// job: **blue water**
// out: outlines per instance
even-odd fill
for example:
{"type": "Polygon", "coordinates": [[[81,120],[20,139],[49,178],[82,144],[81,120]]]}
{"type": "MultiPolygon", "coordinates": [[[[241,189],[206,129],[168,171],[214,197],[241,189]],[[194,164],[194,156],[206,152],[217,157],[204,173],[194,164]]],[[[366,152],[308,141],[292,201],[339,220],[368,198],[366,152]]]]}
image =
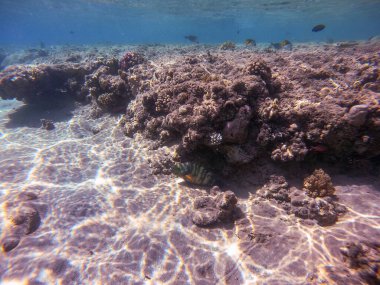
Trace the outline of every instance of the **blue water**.
{"type": "Polygon", "coordinates": [[[380,0],[374,0],[230,0],[191,0],[187,1],[173,0],[162,1],[158,0],[68,0],[64,1],[46,0],[0,0],[0,45],[37,45],[42,42],[47,45],[59,44],[152,43],[188,43],[183,35],[192,34],[197,35],[201,43],[217,43],[229,40],[238,42],[248,38],[253,38],[258,42],[272,42],[288,39],[292,41],[361,40],[380,34],[380,0]],[[310,32],[313,26],[321,23],[326,24],[326,29],[317,33],[310,32]]]}

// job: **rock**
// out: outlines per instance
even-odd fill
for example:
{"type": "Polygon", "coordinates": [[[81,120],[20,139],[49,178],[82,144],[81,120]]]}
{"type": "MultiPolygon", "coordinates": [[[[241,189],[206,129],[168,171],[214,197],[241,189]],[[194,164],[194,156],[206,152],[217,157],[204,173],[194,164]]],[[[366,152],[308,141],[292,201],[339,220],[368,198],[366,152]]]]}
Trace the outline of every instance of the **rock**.
{"type": "Polygon", "coordinates": [[[19,244],[20,240],[21,239],[17,236],[8,236],[4,238],[3,239],[1,242],[3,252],[8,252],[15,248],[19,244]]]}
{"type": "Polygon", "coordinates": [[[34,193],[29,191],[24,191],[26,192],[22,192],[18,195],[17,199],[21,201],[24,201],[35,200],[39,197],[34,193]]]}
{"type": "Polygon", "coordinates": [[[368,114],[368,105],[360,104],[362,105],[356,105],[352,106],[346,116],[348,122],[352,125],[356,127],[358,127],[362,126],[365,122],[368,114]]]}
{"type": "Polygon", "coordinates": [[[229,220],[233,220],[234,216],[234,213],[236,209],[237,199],[235,195],[232,191],[221,192],[214,187],[209,191],[215,195],[213,196],[207,196],[197,197],[194,201],[193,205],[192,218],[193,223],[199,226],[203,226],[203,227],[212,225],[229,220]]]}
{"type": "Polygon", "coordinates": [[[234,120],[227,122],[227,123],[223,130],[223,140],[224,142],[241,144],[245,142],[247,138],[248,133],[248,129],[247,128],[249,124],[252,114],[251,108],[247,105],[240,108],[236,117],[234,120]]]}
{"type": "Polygon", "coordinates": [[[70,84],[73,82],[83,82],[85,75],[89,73],[93,67],[91,65],[75,64],[63,64],[49,65],[41,64],[36,66],[26,65],[19,65],[9,66],[0,73],[0,97],[3,99],[16,99],[25,103],[40,104],[55,103],[63,97],[69,96],[76,99],[83,99],[78,97],[81,88],[80,84],[70,84]]]}
{"type": "Polygon", "coordinates": [[[9,219],[15,226],[19,226],[23,228],[25,234],[29,234],[34,232],[35,231],[36,231],[39,226],[41,221],[40,216],[37,210],[29,206],[20,205],[19,207],[12,209],[9,215],[9,219]]]}
{"type": "Polygon", "coordinates": [[[41,119],[41,128],[47,130],[53,130],[55,128],[54,124],[52,120],[45,119],[41,119]]]}
{"type": "Polygon", "coordinates": [[[343,260],[347,263],[349,268],[354,270],[365,284],[380,284],[380,278],[379,274],[380,262],[379,258],[380,254],[380,243],[372,242],[365,242],[361,241],[349,243],[339,249],[343,257],[343,260]]]}
{"type": "Polygon", "coordinates": [[[257,190],[256,194],[260,196],[261,197],[269,199],[274,199],[280,202],[289,202],[290,200],[288,193],[288,184],[283,176],[281,176],[271,175],[269,180],[263,187],[258,190],[257,190]]]}

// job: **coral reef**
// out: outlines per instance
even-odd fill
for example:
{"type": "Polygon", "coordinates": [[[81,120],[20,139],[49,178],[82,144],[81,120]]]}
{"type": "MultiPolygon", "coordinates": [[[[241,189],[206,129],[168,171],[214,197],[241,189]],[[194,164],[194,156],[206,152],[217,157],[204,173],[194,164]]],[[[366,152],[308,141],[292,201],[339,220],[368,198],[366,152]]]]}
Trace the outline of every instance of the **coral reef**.
{"type": "MultiPolygon", "coordinates": [[[[4,99],[16,98],[30,104],[53,103],[67,97],[84,102],[91,102],[93,106],[92,115],[98,116],[106,112],[122,112],[127,108],[125,117],[122,121],[125,134],[132,137],[137,131],[155,141],[155,145],[172,144],[176,145],[179,162],[187,160],[199,151],[223,158],[227,164],[246,164],[258,159],[269,157],[273,160],[288,163],[293,161],[314,160],[334,161],[343,165],[351,158],[370,165],[380,154],[380,107],[378,57],[376,53],[378,42],[364,44],[318,47],[311,49],[294,46],[292,53],[280,50],[274,53],[261,50],[253,52],[249,49],[237,50],[233,53],[223,52],[217,47],[206,47],[201,51],[173,49],[169,60],[159,49],[140,48],[136,51],[129,51],[120,58],[121,50],[113,56],[94,58],[93,54],[85,56],[71,51],[66,55],[70,57],[80,56],[81,63],[72,63],[66,58],[66,63],[10,66],[0,72],[0,97],[4,99]]],[[[45,57],[50,58],[52,51],[45,57]]],[[[282,43],[288,45],[288,40],[282,43]]]]}
{"type": "MultiPolygon", "coordinates": [[[[371,90],[361,88],[359,94],[348,88],[356,75],[341,70],[356,70],[351,59],[345,54],[337,61],[333,55],[334,50],[326,52],[325,58],[334,58],[335,67],[329,65],[319,57],[307,51],[281,52],[277,55],[255,54],[244,51],[231,55],[208,51],[205,55],[177,56],[169,65],[163,64],[159,65],[146,62],[134,67],[127,79],[130,83],[132,77],[136,87],[133,92],[135,99],[129,104],[124,122],[124,131],[129,137],[140,131],[144,136],[164,144],[173,143],[177,146],[177,158],[181,161],[187,160],[201,150],[224,158],[227,164],[245,164],[263,157],[270,157],[276,161],[286,162],[321,159],[327,159],[344,164],[348,156],[368,160],[380,155],[380,150],[377,146],[380,142],[380,121],[379,94],[371,90]]],[[[370,66],[376,66],[378,61],[377,57],[371,57],[370,66]]],[[[371,77],[372,83],[378,82],[378,78],[371,77]]]]}
{"type": "MultiPolygon", "coordinates": [[[[330,186],[327,181],[332,181],[325,178],[330,177],[321,170],[317,170],[315,173],[323,172],[323,177],[326,182],[321,184],[324,190],[319,189],[318,194],[322,193],[324,194],[323,199],[313,195],[313,197],[306,195],[305,191],[298,190],[294,187],[289,188],[286,179],[282,176],[272,175],[267,183],[263,187],[256,191],[256,195],[265,199],[274,200],[281,204],[288,214],[293,214],[297,217],[308,220],[315,220],[320,226],[328,226],[333,224],[337,221],[338,217],[346,212],[346,208],[343,206],[337,203],[335,198],[331,196],[333,193],[325,191],[324,185],[330,186]]],[[[313,180],[316,176],[311,175],[313,180]]],[[[312,178],[308,178],[306,180],[310,181],[312,178]]]]}
{"type": "MultiPolygon", "coordinates": [[[[248,163],[256,156],[256,150],[248,139],[251,133],[251,123],[256,111],[256,102],[261,95],[269,96],[269,92],[265,83],[258,74],[250,74],[249,69],[230,66],[224,58],[215,57],[212,62],[208,62],[209,55],[192,58],[191,62],[184,58],[173,68],[162,67],[160,72],[154,75],[151,86],[148,90],[137,95],[136,99],[128,106],[124,127],[126,135],[132,135],[139,130],[145,136],[165,143],[169,141],[178,143],[177,154],[181,160],[198,149],[206,148],[217,155],[223,156],[229,163],[236,164],[248,163]],[[239,80],[235,80],[235,73],[243,74],[239,80]]],[[[257,65],[265,72],[265,78],[270,85],[270,71],[261,60],[257,65]]],[[[134,73],[137,77],[139,73],[136,69],[134,73]]]]}
{"type": "Polygon", "coordinates": [[[210,191],[210,195],[198,197],[194,200],[192,213],[191,214],[193,223],[197,225],[202,227],[214,225],[220,222],[232,221],[236,213],[236,209],[237,199],[235,195],[232,191],[227,191],[223,192],[217,187],[213,187],[210,191]]]}
{"type": "Polygon", "coordinates": [[[3,99],[15,99],[30,104],[47,104],[45,103],[60,100],[68,97],[68,96],[79,100],[83,100],[83,96],[81,90],[85,75],[91,72],[93,68],[92,64],[85,65],[75,64],[65,64],[63,65],[42,65],[32,66],[26,65],[10,66],[0,72],[0,97],[3,99]]]}

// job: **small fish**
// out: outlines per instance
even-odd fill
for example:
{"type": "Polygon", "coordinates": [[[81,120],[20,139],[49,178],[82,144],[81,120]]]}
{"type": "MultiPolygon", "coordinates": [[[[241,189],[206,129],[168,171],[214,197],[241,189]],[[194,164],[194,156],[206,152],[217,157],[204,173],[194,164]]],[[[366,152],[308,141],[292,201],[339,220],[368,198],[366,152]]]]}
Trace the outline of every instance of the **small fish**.
{"type": "Polygon", "coordinates": [[[186,181],[192,184],[203,185],[211,185],[216,182],[213,173],[205,169],[202,165],[195,163],[189,162],[185,162],[187,163],[176,163],[173,168],[172,173],[182,178],[186,181]]]}
{"type": "Polygon", "coordinates": [[[183,38],[190,40],[189,41],[196,43],[199,43],[198,40],[197,36],[193,35],[188,35],[183,38]]]}
{"type": "Polygon", "coordinates": [[[287,46],[292,45],[290,41],[285,39],[286,40],[284,40],[279,43],[281,48],[283,48],[287,46]]]}
{"type": "Polygon", "coordinates": [[[277,43],[271,43],[271,47],[273,47],[275,49],[286,49],[291,50],[292,48],[292,44],[288,39],[287,41],[286,39],[282,41],[277,43]]]}
{"type": "Polygon", "coordinates": [[[247,39],[244,41],[244,42],[246,46],[256,46],[256,43],[254,39],[249,39],[251,38],[247,39]]]}
{"type": "Polygon", "coordinates": [[[324,30],[326,26],[323,24],[319,24],[317,25],[312,28],[312,32],[318,32],[323,30],[323,28],[324,30]]]}

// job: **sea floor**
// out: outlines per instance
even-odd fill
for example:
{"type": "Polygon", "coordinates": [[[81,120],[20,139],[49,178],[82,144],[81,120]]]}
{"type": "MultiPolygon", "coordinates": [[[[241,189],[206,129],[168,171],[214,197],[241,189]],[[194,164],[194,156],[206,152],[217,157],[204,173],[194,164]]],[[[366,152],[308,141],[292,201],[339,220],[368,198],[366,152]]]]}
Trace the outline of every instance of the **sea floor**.
{"type": "MultiPolygon", "coordinates": [[[[36,110],[14,100],[4,101],[0,102],[0,223],[1,237],[19,242],[15,249],[0,254],[0,284],[359,284],[358,269],[350,268],[349,263],[342,254],[342,249],[351,243],[377,243],[380,239],[380,180],[372,176],[331,175],[338,199],[348,210],[334,225],[323,227],[313,223],[308,223],[287,213],[275,203],[257,198],[254,194],[257,189],[258,173],[254,171],[243,181],[232,178],[226,185],[236,193],[243,218],[234,223],[207,228],[198,227],[192,223],[189,211],[195,198],[208,193],[209,188],[191,186],[172,175],[153,175],[150,165],[157,155],[171,155],[173,150],[166,146],[157,151],[152,149],[151,142],[138,135],[133,138],[126,137],[118,125],[121,115],[105,115],[95,120],[88,116],[90,106],[72,104],[60,109],[36,110]],[[22,234],[15,235],[9,217],[14,211],[24,212],[31,208],[38,210],[39,220],[22,234]],[[54,120],[55,129],[50,131],[40,128],[42,118],[54,120]]],[[[290,183],[293,188],[300,185],[290,183]]]]}

